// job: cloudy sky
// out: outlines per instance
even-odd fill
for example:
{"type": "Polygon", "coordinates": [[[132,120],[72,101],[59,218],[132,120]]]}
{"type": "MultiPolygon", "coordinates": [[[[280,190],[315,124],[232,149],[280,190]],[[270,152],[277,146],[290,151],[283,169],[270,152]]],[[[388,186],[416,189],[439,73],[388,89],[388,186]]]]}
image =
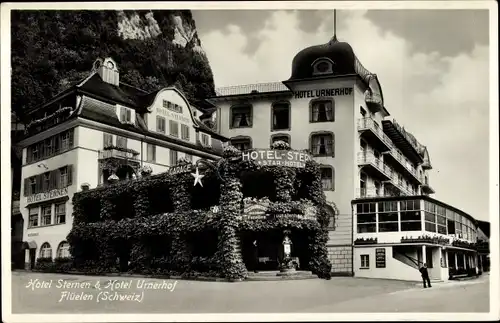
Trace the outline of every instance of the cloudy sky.
{"type": "MultiPolygon", "coordinates": [[[[382,85],[386,106],[392,117],[417,137],[420,142],[428,147],[433,168],[430,178],[430,184],[436,191],[435,198],[461,209],[478,219],[489,220],[489,72],[489,19],[487,10],[339,10],[337,14],[337,35],[340,41],[348,41],[364,66],[372,72],[377,74],[382,85]]],[[[304,10],[300,11],[241,10],[237,11],[195,11],[193,13],[202,45],[207,53],[214,74],[216,87],[268,82],[284,81],[290,77],[292,59],[296,53],[305,47],[327,42],[333,35],[333,11],[304,10]]]]}

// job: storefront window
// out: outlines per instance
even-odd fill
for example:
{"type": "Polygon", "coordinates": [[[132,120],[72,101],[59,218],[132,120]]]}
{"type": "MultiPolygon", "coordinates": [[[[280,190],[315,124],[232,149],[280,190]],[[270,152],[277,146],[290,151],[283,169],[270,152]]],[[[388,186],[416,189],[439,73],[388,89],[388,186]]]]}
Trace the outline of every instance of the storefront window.
{"type": "Polygon", "coordinates": [[[410,200],[406,201],[400,201],[401,225],[401,231],[420,231],[422,228],[421,221],[420,200],[410,200]]]}
{"type": "Polygon", "coordinates": [[[357,205],[357,232],[360,233],[372,232],[376,232],[376,203],[362,203],[357,205]]]}
{"type": "Polygon", "coordinates": [[[397,201],[392,201],[388,202],[378,202],[378,215],[379,219],[378,220],[379,232],[394,232],[398,231],[398,218],[397,205],[397,201]]]}

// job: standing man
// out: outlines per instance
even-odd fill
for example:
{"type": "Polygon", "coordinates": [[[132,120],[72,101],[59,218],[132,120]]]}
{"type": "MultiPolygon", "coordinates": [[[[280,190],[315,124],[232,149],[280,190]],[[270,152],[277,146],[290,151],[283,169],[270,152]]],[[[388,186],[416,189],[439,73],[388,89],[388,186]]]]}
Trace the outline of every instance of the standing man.
{"type": "Polygon", "coordinates": [[[427,283],[429,287],[432,287],[431,284],[427,268],[427,265],[424,263],[422,267],[421,267],[419,271],[420,271],[423,280],[423,284],[424,288],[427,288],[426,283],[427,283]]]}
{"type": "Polygon", "coordinates": [[[257,240],[254,240],[253,243],[253,256],[254,268],[254,272],[256,273],[258,272],[257,268],[259,263],[258,254],[258,247],[257,240]]]}

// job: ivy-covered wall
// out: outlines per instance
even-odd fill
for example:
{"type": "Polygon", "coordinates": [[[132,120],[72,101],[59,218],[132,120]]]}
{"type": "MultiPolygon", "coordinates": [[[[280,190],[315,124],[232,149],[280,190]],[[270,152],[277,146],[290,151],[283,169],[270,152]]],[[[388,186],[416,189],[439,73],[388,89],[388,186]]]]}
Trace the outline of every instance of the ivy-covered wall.
{"type": "MultiPolygon", "coordinates": [[[[171,174],[165,173],[76,193],[73,198],[74,212],[74,225],[68,236],[74,269],[98,273],[122,271],[145,274],[180,275],[189,276],[202,274],[230,279],[241,279],[247,277],[247,271],[241,252],[241,231],[259,232],[273,230],[299,230],[307,236],[309,269],[321,278],[330,278],[331,265],[327,257],[328,221],[325,198],[321,184],[319,165],[313,161],[308,161],[304,169],[280,166],[261,166],[252,161],[243,161],[239,150],[231,146],[225,148],[223,158],[217,163],[217,167],[208,167],[201,169],[203,186],[195,185],[192,173],[171,174]],[[244,198],[252,197],[253,192],[265,192],[268,203],[265,218],[255,219],[244,215],[244,198]],[[249,181],[253,174],[272,177],[274,187],[264,187],[263,183],[249,181]],[[316,218],[306,217],[305,205],[311,205],[316,211],[316,218]],[[261,186],[247,189],[250,184],[261,186]]],[[[288,145],[275,145],[274,149],[289,149],[288,145]]]]}

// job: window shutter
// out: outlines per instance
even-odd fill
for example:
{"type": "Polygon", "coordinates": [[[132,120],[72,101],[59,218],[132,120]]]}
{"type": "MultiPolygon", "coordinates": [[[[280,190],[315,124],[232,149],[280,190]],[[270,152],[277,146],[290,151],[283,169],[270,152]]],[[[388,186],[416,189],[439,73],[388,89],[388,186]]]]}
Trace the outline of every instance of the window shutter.
{"type": "Polygon", "coordinates": [[[29,183],[29,178],[25,178],[24,181],[24,196],[28,196],[29,194],[28,188],[30,184],[29,185],[30,181],[29,183]]]}
{"type": "Polygon", "coordinates": [[[60,187],[61,189],[60,184],[60,170],[58,169],[56,170],[54,170],[55,186],[55,188],[59,189],[60,187]]]}
{"type": "Polygon", "coordinates": [[[74,129],[71,129],[69,132],[69,148],[73,148],[74,140],[74,129]]]}
{"type": "Polygon", "coordinates": [[[38,176],[37,174],[36,181],[36,192],[34,193],[40,193],[42,191],[43,175],[44,174],[39,174],[38,176]]]}
{"type": "Polygon", "coordinates": [[[67,184],[68,186],[72,185],[73,169],[73,165],[68,165],[67,168],[67,184]]]}
{"type": "Polygon", "coordinates": [[[56,153],[60,151],[61,145],[60,135],[56,135],[58,136],[55,136],[54,143],[55,148],[54,146],[55,153],[56,153]]]}

